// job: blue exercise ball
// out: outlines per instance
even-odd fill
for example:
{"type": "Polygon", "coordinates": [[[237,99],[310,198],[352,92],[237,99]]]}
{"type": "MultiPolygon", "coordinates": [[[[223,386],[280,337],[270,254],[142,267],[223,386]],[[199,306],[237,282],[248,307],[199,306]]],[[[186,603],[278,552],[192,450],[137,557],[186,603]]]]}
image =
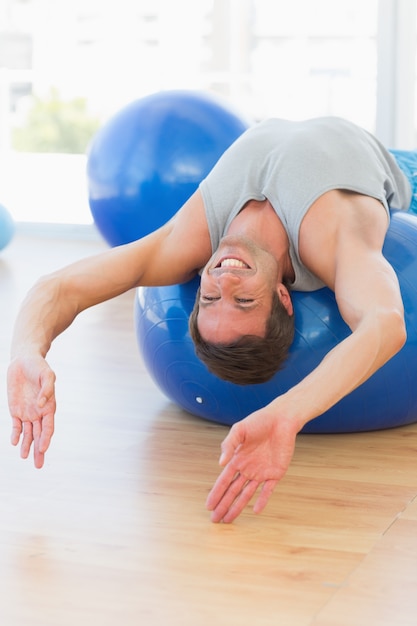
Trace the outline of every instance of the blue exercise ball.
{"type": "Polygon", "coordinates": [[[248,127],[248,123],[223,103],[213,97],[203,93],[190,91],[167,91],[151,95],[133,102],[121,110],[101,128],[93,139],[89,152],[87,163],[89,206],[96,226],[106,241],[112,246],[124,244],[142,237],[155,230],[169,220],[192,194],[223,153],[248,127]]]}
{"type": "Polygon", "coordinates": [[[9,212],[3,205],[0,205],[0,250],[4,249],[8,245],[12,239],[14,235],[15,231],[15,225],[14,221],[9,212]]]}
{"type": "MultiPolygon", "coordinates": [[[[193,307],[199,282],[198,278],[186,284],[166,287],[138,288],[135,300],[135,324],[138,344],[148,370],[156,383],[165,395],[188,412],[214,422],[231,425],[270,402],[296,384],[315,368],[327,353],[351,332],[340,316],[333,292],[326,288],[313,292],[292,292],[295,314],[295,338],[284,368],[267,383],[243,387],[223,381],[211,374],[195,355],[193,343],[188,330],[188,319],[193,307]]],[[[414,365],[417,361],[417,216],[398,211],[393,213],[384,248],[384,254],[397,272],[403,297],[408,337],[403,349],[367,381],[325,413],[306,425],[303,432],[316,433],[328,433],[370,431],[403,425],[417,421],[417,386],[415,382],[414,365]]]]}

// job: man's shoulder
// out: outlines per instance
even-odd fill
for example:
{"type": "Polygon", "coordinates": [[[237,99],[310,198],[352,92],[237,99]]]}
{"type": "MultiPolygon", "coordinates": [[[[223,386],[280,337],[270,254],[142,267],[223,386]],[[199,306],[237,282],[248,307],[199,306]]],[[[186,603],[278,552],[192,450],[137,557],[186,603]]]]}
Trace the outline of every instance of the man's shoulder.
{"type": "Polygon", "coordinates": [[[333,288],[338,265],[342,262],[348,262],[357,254],[373,253],[381,250],[389,223],[389,219],[385,208],[379,200],[371,197],[339,190],[335,190],[325,194],[314,203],[306,214],[300,229],[299,246],[300,257],[305,266],[330,287],[333,288]]]}
{"type": "Polygon", "coordinates": [[[201,192],[197,190],[193,194],[184,204],[172,219],[168,236],[169,245],[176,247],[178,251],[185,255],[193,269],[203,267],[210,257],[212,252],[210,235],[205,208],[201,192]]]}

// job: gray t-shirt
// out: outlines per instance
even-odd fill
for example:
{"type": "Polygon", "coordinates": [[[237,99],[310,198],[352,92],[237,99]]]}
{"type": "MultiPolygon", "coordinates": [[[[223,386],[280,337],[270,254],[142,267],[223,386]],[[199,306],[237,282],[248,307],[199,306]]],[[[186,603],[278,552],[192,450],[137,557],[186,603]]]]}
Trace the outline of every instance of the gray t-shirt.
{"type": "Polygon", "coordinates": [[[408,209],[411,199],[411,187],[406,177],[399,168],[394,158],[371,134],[352,123],[335,117],[327,117],[298,122],[278,119],[271,119],[251,127],[225,152],[200,186],[207,217],[213,251],[217,248],[221,238],[226,234],[232,221],[250,199],[262,201],[268,199],[286,229],[290,243],[290,254],[295,273],[292,289],[310,291],[323,287],[323,283],[304,267],[299,257],[298,240],[301,223],[307,211],[320,196],[331,189],[342,189],[356,192],[376,198],[382,203],[389,216],[389,208],[408,209]]]}

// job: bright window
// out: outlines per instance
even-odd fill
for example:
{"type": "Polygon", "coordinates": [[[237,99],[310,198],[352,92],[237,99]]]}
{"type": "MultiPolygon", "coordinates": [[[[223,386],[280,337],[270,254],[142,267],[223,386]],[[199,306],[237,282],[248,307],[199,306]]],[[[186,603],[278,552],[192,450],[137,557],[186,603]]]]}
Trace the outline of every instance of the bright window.
{"type": "Polygon", "coordinates": [[[383,13],[394,0],[315,0],[175,0],[107,0],[0,0],[0,203],[7,205],[17,221],[91,224],[85,174],[87,146],[96,129],[118,110],[132,100],[160,90],[179,88],[205,90],[217,93],[254,119],[276,116],[297,119],[325,115],[341,115],[376,133],[378,125],[378,70],[380,52],[378,8],[383,13]]]}

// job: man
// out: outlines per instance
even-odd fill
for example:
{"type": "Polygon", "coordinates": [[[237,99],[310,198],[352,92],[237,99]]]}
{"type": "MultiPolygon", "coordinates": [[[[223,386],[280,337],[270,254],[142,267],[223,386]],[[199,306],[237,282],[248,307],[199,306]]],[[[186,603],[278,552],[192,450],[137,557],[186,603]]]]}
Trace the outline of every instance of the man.
{"type": "Polygon", "coordinates": [[[68,327],[80,311],[140,285],[174,284],[187,281],[202,270],[199,296],[190,326],[201,358],[222,377],[245,384],[269,378],[285,356],[292,334],[290,289],[313,290],[325,285],[334,290],[341,315],[352,331],[304,380],[269,404],[233,426],[222,445],[220,464],[224,468],[206,500],[214,521],[232,522],[260,488],[254,511],[260,512],[291,462],[297,434],[307,422],[320,415],[372,375],[403,346],[406,337],[402,301],[395,273],[381,252],[389,222],[389,205],[407,210],[411,197],[410,184],[392,156],[369,134],[349,122],[332,117],[301,122],[269,120],[250,129],[230,147],[190,199],[169,222],[145,238],[74,264],[40,280],[27,296],[16,322],[8,377],[10,409],[13,423],[12,442],[16,446],[22,437],[21,456],[27,458],[33,443],[35,466],[41,467],[53,433],[55,408],[54,375],[45,359],[53,339],[68,327]],[[280,355],[275,353],[274,315],[277,310],[284,310],[284,339],[278,339],[280,355]],[[272,354],[271,358],[254,360],[261,343],[263,352],[272,354]]]}

